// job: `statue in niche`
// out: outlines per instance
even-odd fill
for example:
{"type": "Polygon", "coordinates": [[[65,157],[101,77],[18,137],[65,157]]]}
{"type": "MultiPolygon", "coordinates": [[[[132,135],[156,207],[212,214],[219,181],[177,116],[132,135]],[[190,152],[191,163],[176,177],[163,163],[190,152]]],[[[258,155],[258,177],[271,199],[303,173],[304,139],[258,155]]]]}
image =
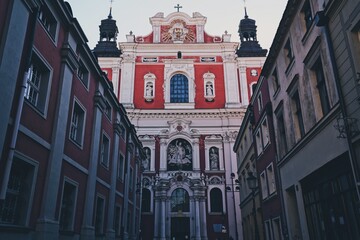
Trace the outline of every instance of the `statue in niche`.
{"type": "Polygon", "coordinates": [[[211,84],[207,84],[206,87],[206,95],[209,96],[213,96],[213,86],[211,84]]]}
{"type": "Polygon", "coordinates": [[[218,149],[214,147],[210,148],[209,154],[210,164],[210,169],[213,170],[219,170],[219,158],[218,149]]]}
{"type": "Polygon", "coordinates": [[[143,160],[143,164],[142,166],[144,171],[149,171],[150,169],[151,154],[151,150],[147,147],[143,149],[145,149],[145,159],[143,160]]]}
{"type": "Polygon", "coordinates": [[[153,88],[151,84],[147,84],[146,86],[146,90],[145,93],[147,97],[152,97],[153,95],[153,88]]]}
{"type": "Polygon", "coordinates": [[[192,150],[191,146],[186,140],[180,139],[176,139],[169,144],[167,152],[168,170],[192,170],[192,150]]]}

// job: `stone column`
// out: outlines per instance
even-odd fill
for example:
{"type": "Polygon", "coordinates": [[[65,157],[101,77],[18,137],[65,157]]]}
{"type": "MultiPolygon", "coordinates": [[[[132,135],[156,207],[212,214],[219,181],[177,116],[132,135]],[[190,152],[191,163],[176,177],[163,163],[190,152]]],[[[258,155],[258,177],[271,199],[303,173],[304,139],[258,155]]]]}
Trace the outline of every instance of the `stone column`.
{"type": "Polygon", "coordinates": [[[167,200],[166,196],[162,196],[161,199],[161,217],[160,234],[160,240],[166,240],[166,198],[167,200]]]}
{"type": "Polygon", "coordinates": [[[225,52],[223,57],[224,63],[224,78],[225,86],[226,102],[225,107],[228,108],[239,108],[240,106],[240,101],[238,80],[235,57],[235,53],[229,52],[225,52]]]}
{"type": "Polygon", "coordinates": [[[195,239],[197,240],[201,240],[201,229],[200,218],[201,220],[200,211],[200,202],[199,204],[200,199],[199,197],[195,197],[195,239]]]}
{"type": "Polygon", "coordinates": [[[201,239],[203,240],[207,240],[207,229],[206,212],[206,201],[205,190],[204,192],[204,197],[203,195],[200,199],[200,219],[201,239]]]}
{"type": "Polygon", "coordinates": [[[135,65],[135,46],[129,43],[129,47],[124,49],[123,56],[121,76],[119,100],[123,105],[124,107],[129,108],[133,108],[134,106],[133,102],[134,90],[135,65]]]}
{"type": "Polygon", "coordinates": [[[67,63],[70,63],[69,59],[73,59],[73,54],[69,46],[65,45],[63,48],[63,55],[62,59],[64,63],[61,68],[62,71],[58,91],[58,96],[60,96],[57,103],[55,120],[52,135],[50,154],[48,161],[47,169],[44,184],[45,184],[43,193],[40,216],[39,217],[36,228],[37,234],[37,239],[51,239],[58,236],[59,226],[58,219],[56,215],[56,207],[60,184],[61,171],[63,158],[66,135],[66,131],[64,131],[67,127],[69,116],[70,101],[71,97],[71,90],[74,69],[67,63]]]}
{"type": "Polygon", "coordinates": [[[239,69],[240,82],[241,100],[242,105],[247,105],[249,104],[249,100],[248,85],[246,73],[246,67],[244,66],[240,66],[239,69]]]}
{"type": "Polygon", "coordinates": [[[160,224],[160,220],[161,204],[161,198],[156,195],[158,194],[155,189],[155,198],[154,215],[154,239],[156,239],[156,240],[160,238],[159,228],[160,224]]]}
{"type": "Polygon", "coordinates": [[[193,142],[193,170],[195,171],[200,170],[200,162],[199,145],[199,139],[194,139],[193,142]]]}
{"type": "Polygon", "coordinates": [[[160,169],[158,170],[162,171],[166,171],[167,167],[167,155],[166,150],[167,140],[163,138],[161,138],[160,141],[160,169]]]}
{"type": "Polygon", "coordinates": [[[111,180],[109,198],[108,207],[108,211],[107,226],[106,235],[107,239],[112,240],[110,239],[115,239],[115,234],[114,225],[112,224],[114,221],[115,208],[116,190],[117,169],[118,167],[119,145],[119,139],[121,130],[120,127],[119,120],[117,120],[114,125],[114,138],[113,143],[114,141],[113,149],[114,149],[113,153],[112,162],[111,180]]]}
{"type": "Polygon", "coordinates": [[[102,95],[98,90],[94,97],[94,115],[92,141],[91,145],[90,154],[87,183],[86,189],[86,193],[84,207],[83,222],[81,232],[81,239],[92,240],[90,239],[95,239],[95,229],[93,225],[94,208],[96,191],[95,186],[96,186],[97,172],[98,161],[100,141],[101,137],[101,131],[102,111],[105,107],[105,103],[102,95]]]}

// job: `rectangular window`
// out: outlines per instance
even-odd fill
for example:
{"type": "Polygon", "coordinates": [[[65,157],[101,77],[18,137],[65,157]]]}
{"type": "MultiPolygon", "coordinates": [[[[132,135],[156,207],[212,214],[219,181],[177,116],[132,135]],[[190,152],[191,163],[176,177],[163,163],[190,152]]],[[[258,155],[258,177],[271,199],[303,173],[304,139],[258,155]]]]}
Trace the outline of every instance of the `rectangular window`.
{"type": "Polygon", "coordinates": [[[275,192],[276,192],[275,176],[272,162],[267,168],[266,170],[267,174],[266,173],[267,177],[267,180],[269,189],[269,193],[270,195],[274,193],[275,192]]]}
{"type": "Polygon", "coordinates": [[[268,188],[267,184],[268,184],[267,182],[266,173],[264,170],[260,175],[260,179],[261,187],[262,195],[263,199],[267,198],[269,194],[268,193],[268,188]]]}
{"type": "Polygon", "coordinates": [[[282,233],[281,228],[280,218],[274,218],[276,219],[272,219],[272,225],[273,239],[276,240],[281,239],[282,234],[280,233],[282,233]]]}
{"type": "Polygon", "coordinates": [[[267,121],[267,118],[265,118],[262,123],[261,126],[262,135],[262,139],[264,147],[264,148],[268,145],[270,141],[269,132],[267,121]]]}
{"type": "Polygon", "coordinates": [[[115,217],[114,224],[115,234],[116,236],[120,236],[121,234],[121,226],[122,210],[121,206],[116,206],[115,209],[115,217]]]}
{"type": "Polygon", "coordinates": [[[330,106],[329,99],[326,86],[325,76],[324,74],[322,62],[320,58],[319,58],[314,65],[312,69],[314,72],[316,77],[317,85],[316,85],[319,95],[319,97],[323,114],[324,115],[326,115],[330,110],[330,106]]]}
{"type": "Polygon", "coordinates": [[[271,80],[272,84],[274,93],[275,96],[276,94],[280,88],[279,80],[278,76],[277,69],[275,68],[271,75],[272,81],[271,80]]]}
{"type": "Polygon", "coordinates": [[[289,69],[292,62],[293,62],[294,58],[294,57],[291,45],[290,39],[288,39],[285,44],[284,49],[285,56],[285,60],[287,67],[286,71],[287,73],[289,69]]]}
{"type": "Polygon", "coordinates": [[[263,101],[261,92],[260,91],[257,99],[258,101],[258,106],[259,112],[260,114],[263,108],[263,101]]]}
{"type": "Polygon", "coordinates": [[[117,177],[120,181],[121,180],[123,179],[124,169],[124,158],[121,154],[120,156],[119,154],[118,163],[117,177]]]}
{"type": "Polygon", "coordinates": [[[260,129],[258,129],[258,131],[256,133],[256,139],[257,155],[259,156],[262,152],[263,148],[262,139],[262,135],[260,129]]]}
{"type": "Polygon", "coordinates": [[[95,219],[95,233],[97,236],[105,234],[104,233],[104,229],[103,231],[104,223],[104,216],[105,202],[103,198],[99,196],[97,196],[96,202],[95,219]]]}
{"type": "Polygon", "coordinates": [[[104,133],[102,136],[101,150],[100,153],[100,163],[107,168],[109,167],[110,148],[110,140],[104,133]]]}
{"type": "Polygon", "coordinates": [[[42,25],[52,39],[54,42],[55,40],[57,29],[57,22],[54,16],[50,10],[44,5],[43,5],[40,10],[39,15],[39,19],[42,24],[42,25]]]}
{"type": "Polygon", "coordinates": [[[285,126],[283,114],[283,110],[282,108],[275,112],[276,116],[277,124],[278,142],[277,140],[278,144],[279,142],[278,149],[280,157],[284,156],[287,153],[288,149],[287,143],[285,126]]]}
{"type": "Polygon", "coordinates": [[[0,224],[26,226],[28,220],[28,216],[30,212],[30,204],[33,194],[33,186],[35,174],[35,166],[31,164],[17,158],[14,159],[10,173],[9,180],[6,192],[5,200],[0,201],[0,224]]]}
{"type": "Polygon", "coordinates": [[[89,72],[82,61],[80,61],[79,64],[79,66],[77,70],[77,75],[79,79],[84,85],[87,89],[89,86],[88,87],[89,81],[89,72]]]}
{"type": "Polygon", "coordinates": [[[33,52],[31,62],[31,74],[27,80],[25,93],[24,97],[30,104],[43,114],[45,113],[45,109],[47,104],[48,94],[50,83],[50,75],[51,71],[39,57],[33,52]]]}
{"type": "Polygon", "coordinates": [[[73,231],[74,229],[74,218],[75,216],[76,202],[77,186],[65,180],[63,188],[63,192],[61,206],[60,218],[59,223],[60,227],[60,231],[73,231]]]}
{"type": "Polygon", "coordinates": [[[310,28],[312,24],[313,20],[312,11],[311,13],[311,8],[309,0],[306,0],[301,10],[302,17],[303,19],[303,23],[305,28],[305,32],[307,32],[310,28]]]}
{"type": "Polygon", "coordinates": [[[70,139],[76,143],[77,145],[82,146],[83,144],[84,133],[85,125],[85,111],[83,107],[75,100],[74,101],[73,110],[70,128],[70,139]]]}
{"type": "Polygon", "coordinates": [[[105,101],[105,106],[104,113],[107,118],[111,121],[112,113],[112,109],[110,104],[108,100],[105,101]]]}
{"type": "Polygon", "coordinates": [[[132,190],[133,188],[134,181],[133,180],[133,176],[134,178],[133,174],[133,170],[134,169],[130,168],[129,181],[129,189],[132,190]]]}
{"type": "Polygon", "coordinates": [[[124,126],[122,125],[120,125],[121,134],[120,132],[121,136],[121,138],[125,140],[126,138],[126,130],[124,126]]]}
{"type": "Polygon", "coordinates": [[[300,99],[298,91],[297,91],[293,93],[292,98],[292,109],[294,117],[294,123],[299,137],[303,137],[305,133],[303,118],[300,99]]]}

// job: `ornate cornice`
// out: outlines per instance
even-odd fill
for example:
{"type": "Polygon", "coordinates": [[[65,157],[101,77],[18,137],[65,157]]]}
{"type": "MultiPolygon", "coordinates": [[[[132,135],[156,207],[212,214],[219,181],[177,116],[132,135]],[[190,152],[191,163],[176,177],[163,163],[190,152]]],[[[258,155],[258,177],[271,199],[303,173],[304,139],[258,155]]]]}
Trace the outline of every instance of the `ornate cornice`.
{"type": "Polygon", "coordinates": [[[244,117],[246,109],[242,109],[236,109],[232,110],[222,111],[217,110],[212,112],[210,111],[191,111],[193,112],[185,111],[187,112],[165,110],[155,111],[142,111],[144,110],[139,111],[128,109],[128,110],[127,114],[130,119],[135,118],[140,118],[155,119],[162,118],[160,119],[167,118],[178,118],[191,119],[189,118],[198,119],[211,119],[228,117],[229,118],[239,118],[240,121],[243,117],[244,117]]]}

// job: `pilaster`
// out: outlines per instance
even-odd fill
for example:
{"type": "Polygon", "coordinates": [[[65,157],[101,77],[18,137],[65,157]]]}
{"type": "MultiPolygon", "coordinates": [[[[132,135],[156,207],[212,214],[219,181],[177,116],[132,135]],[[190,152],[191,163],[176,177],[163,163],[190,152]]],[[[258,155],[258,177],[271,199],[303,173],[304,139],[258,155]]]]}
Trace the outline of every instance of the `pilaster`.
{"type": "Polygon", "coordinates": [[[104,101],[100,92],[96,90],[94,98],[94,119],[92,131],[92,140],[90,154],[87,184],[86,189],[86,194],[85,198],[84,211],[83,222],[81,232],[81,238],[83,239],[90,240],[95,239],[95,229],[93,225],[94,208],[96,189],[96,181],[98,161],[100,140],[101,138],[101,132],[102,108],[104,105],[104,101]]]}

